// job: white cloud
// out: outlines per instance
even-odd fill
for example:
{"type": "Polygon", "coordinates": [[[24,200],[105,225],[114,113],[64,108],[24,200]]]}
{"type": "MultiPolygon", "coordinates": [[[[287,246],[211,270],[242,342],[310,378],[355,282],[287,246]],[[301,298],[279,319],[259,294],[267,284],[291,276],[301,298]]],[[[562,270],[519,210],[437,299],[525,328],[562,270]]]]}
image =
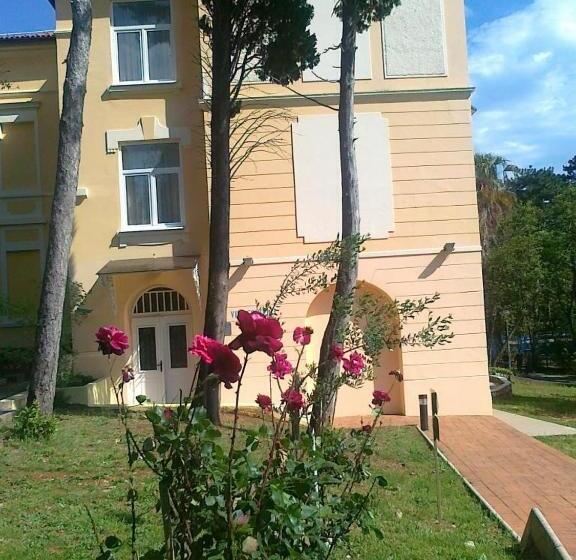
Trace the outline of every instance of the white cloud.
{"type": "Polygon", "coordinates": [[[576,0],[534,0],[525,8],[503,18],[486,23],[473,31],[470,36],[470,70],[473,83],[478,90],[473,103],[479,109],[474,118],[476,146],[478,150],[498,152],[520,165],[554,165],[558,167],[576,152],[576,0]]]}
{"type": "Polygon", "coordinates": [[[540,63],[545,62],[552,57],[553,53],[550,51],[542,51],[535,54],[534,54],[532,58],[535,63],[540,63]]]}

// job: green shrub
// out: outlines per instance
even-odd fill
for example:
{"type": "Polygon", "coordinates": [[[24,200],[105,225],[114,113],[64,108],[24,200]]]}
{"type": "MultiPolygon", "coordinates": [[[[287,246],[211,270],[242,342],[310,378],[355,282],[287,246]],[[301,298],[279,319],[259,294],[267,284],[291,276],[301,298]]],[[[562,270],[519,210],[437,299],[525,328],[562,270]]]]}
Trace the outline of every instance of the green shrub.
{"type": "Polygon", "coordinates": [[[0,349],[0,363],[2,366],[2,371],[9,371],[16,370],[26,372],[26,373],[30,371],[34,358],[34,350],[30,348],[14,347],[5,347],[0,349]]]}
{"type": "Polygon", "coordinates": [[[33,440],[50,439],[54,433],[56,428],[56,420],[51,416],[45,416],[41,414],[36,402],[33,405],[23,408],[14,416],[12,428],[10,434],[12,437],[23,440],[33,440]]]}
{"type": "Polygon", "coordinates": [[[91,376],[78,373],[68,372],[59,375],[57,381],[57,388],[78,387],[83,386],[94,381],[96,379],[91,376]]]}
{"type": "Polygon", "coordinates": [[[490,367],[489,370],[490,375],[504,377],[508,379],[517,374],[511,369],[502,367],[490,367]]]}

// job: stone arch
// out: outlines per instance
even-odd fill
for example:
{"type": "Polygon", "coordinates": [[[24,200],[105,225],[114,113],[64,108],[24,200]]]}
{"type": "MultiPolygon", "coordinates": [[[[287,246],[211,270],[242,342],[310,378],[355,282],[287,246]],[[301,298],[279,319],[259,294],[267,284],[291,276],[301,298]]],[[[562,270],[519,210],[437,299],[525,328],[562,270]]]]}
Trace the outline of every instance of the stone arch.
{"type": "MultiPolygon", "coordinates": [[[[366,383],[362,388],[356,389],[345,387],[340,389],[336,405],[336,417],[361,415],[366,416],[371,413],[369,406],[373,390],[384,390],[390,392],[391,402],[387,404],[385,410],[385,414],[404,414],[404,393],[403,386],[388,373],[393,370],[402,370],[402,349],[398,347],[391,350],[385,350],[380,354],[379,365],[375,368],[374,380],[366,383]]],[[[314,329],[316,335],[307,350],[307,362],[317,362],[322,338],[330,313],[334,291],[334,286],[330,286],[315,297],[309,306],[306,318],[306,324],[314,329]]],[[[392,301],[391,297],[381,289],[367,282],[358,282],[357,294],[370,294],[386,302],[392,301]]]]}

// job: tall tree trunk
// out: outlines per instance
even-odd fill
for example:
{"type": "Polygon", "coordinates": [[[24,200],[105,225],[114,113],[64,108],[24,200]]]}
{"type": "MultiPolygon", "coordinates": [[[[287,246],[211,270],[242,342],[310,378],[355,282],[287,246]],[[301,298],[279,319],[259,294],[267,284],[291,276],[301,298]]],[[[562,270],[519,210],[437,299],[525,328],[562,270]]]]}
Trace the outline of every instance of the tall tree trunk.
{"type": "MultiPolygon", "coordinates": [[[[225,335],[229,280],[230,206],[230,138],[231,94],[230,89],[231,71],[230,48],[232,30],[231,25],[232,0],[221,0],[214,3],[213,13],[212,90],[210,131],[211,137],[211,200],[208,285],[204,327],[204,335],[223,342],[225,335]]],[[[208,371],[204,365],[200,373],[201,388],[204,392],[204,403],[211,421],[216,424],[220,424],[219,401],[220,384],[209,382],[208,371]]]]}
{"type": "Polygon", "coordinates": [[[340,80],[339,121],[339,134],[342,192],[342,242],[344,250],[339,265],[333,305],[321,346],[315,402],[312,413],[311,426],[315,433],[319,433],[332,416],[337,387],[338,364],[330,356],[331,347],[336,342],[342,342],[343,333],[350,317],[347,305],[353,299],[358,275],[358,255],[353,240],[360,232],[359,192],[357,166],[354,145],[354,105],[356,34],[354,3],[350,1],[344,1],[342,11],[341,72],[340,80]]]}
{"type": "Polygon", "coordinates": [[[73,229],[75,203],[81,153],[81,141],[83,125],[83,114],[91,38],[92,22],[91,0],[71,0],[73,26],[67,60],[66,76],[63,89],[62,111],[60,119],[58,153],[55,186],[51,214],[48,245],[37,323],[35,354],[31,385],[28,395],[28,406],[37,400],[42,414],[51,414],[53,410],[65,295],[68,271],[68,265],[73,229]]]}

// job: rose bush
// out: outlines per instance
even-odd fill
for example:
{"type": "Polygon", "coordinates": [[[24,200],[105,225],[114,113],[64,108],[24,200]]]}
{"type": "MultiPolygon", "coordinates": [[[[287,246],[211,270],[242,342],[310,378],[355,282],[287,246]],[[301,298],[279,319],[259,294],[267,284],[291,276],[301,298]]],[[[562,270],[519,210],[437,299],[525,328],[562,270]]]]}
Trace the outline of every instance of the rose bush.
{"type": "MultiPolygon", "coordinates": [[[[329,426],[315,434],[308,419],[316,401],[314,387],[319,364],[308,363],[305,354],[314,334],[308,326],[297,327],[292,333],[293,349],[284,349],[284,330],[279,319],[279,307],[288,296],[324,290],[330,281],[322,270],[340,256],[337,244],[294,265],[281,287],[277,298],[253,311],[241,310],[238,314],[239,335],[228,345],[200,335],[193,338],[190,349],[227,390],[235,390],[233,421],[225,432],[212,424],[192,393],[171,408],[151,404],[144,413],[151,426],[151,435],[140,442],[130,429],[128,409],[124,401],[124,386],[134,380],[134,373],[128,364],[118,380],[112,380],[124,429],[130,471],[128,497],[132,522],[130,546],[131,559],[206,560],[283,560],[289,558],[308,560],[327,559],[346,544],[354,527],[382,537],[369,508],[376,488],[387,484],[385,478],[372,474],[369,461],[374,451],[375,429],[391,395],[378,389],[371,395],[372,421],[355,430],[333,430],[329,426]],[[158,504],[163,527],[163,544],[155,550],[140,551],[137,543],[138,497],[134,484],[134,466],[141,460],[158,480],[158,504]],[[250,396],[262,412],[262,422],[256,427],[247,419],[241,428],[239,406],[243,380],[255,352],[268,355],[269,392],[250,396]]],[[[404,337],[400,331],[404,322],[427,310],[427,306],[437,300],[437,296],[421,300],[387,303],[361,297],[353,310],[350,326],[335,340],[328,358],[341,364],[333,393],[343,386],[356,387],[371,381],[380,352],[400,344],[432,346],[449,342],[449,318],[434,319],[430,313],[425,327],[404,337]]],[[[110,325],[97,331],[98,348],[107,357],[122,355],[129,346],[125,333],[110,325]]],[[[101,542],[99,560],[111,560],[124,545],[112,535],[101,542]]],[[[402,372],[390,371],[391,383],[403,382],[402,372]]],[[[148,400],[142,395],[136,398],[141,405],[148,400]]]]}
{"type": "MultiPolygon", "coordinates": [[[[123,387],[135,378],[132,368],[125,365],[115,387],[126,435],[131,472],[136,461],[142,460],[159,479],[158,506],[164,525],[165,542],[159,550],[145,552],[144,558],[239,559],[329,558],[338,545],[346,541],[354,526],[380,533],[373,523],[368,508],[375,486],[385,486],[385,479],[370,475],[368,460],[373,448],[373,429],[381,415],[383,401],[374,408],[373,422],[360,430],[344,431],[327,430],[319,437],[308,431],[293,433],[291,421],[305,422],[311,403],[309,382],[313,377],[313,367],[305,364],[304,353],[313,333],[304,327],[292,333],[297,353],[296,367],[289,362],[286,353],[274,351],[282,348],[283,329],[277,318],[262,318],[261,314],[240,312],[238,322],[241,333],[229,346],[200,335],[194,338],[189,351],[207,365],[226,388],[235,389],[238,403],[243,379],[252,353],[261,352],[272,356],[268,371],[278,390],[276,403],[273,394],[258,394],[254,400],[267,417],[258,429],[246,429],[242,445],[236,444],[239,427],[239,410],[237,405],[227,451],[222,432],[210,423],[203,409],[191,399],[183,399],[175,409],[153,406],[144,413],[152,426],[153,435],[138,443],[128,426],[128,407],[124,404],[123,387]],[[231,348],[243,349],[243,361],[231,348]]],[[[100,558],[110,559],[123,546],[115,536],[102,543],[100,558]]],[[[355,372],[367,363],[359,351],[348,352],[342,348],[342,360],[349,360],[355,372]]],[[[129,495],[135,525],[137,517],[137,496],[131,475],[129,495]]],[[[135,537],[131,544],[134,559],[139,556],[135,537]]],[[[120,339],[119,328],[105,327],[120,339]]],[[[109,357],[107,347],[101,345],[100,351],[109,357]]],[[[341,376],[351,375],[343,368],[341,376]]]]}

